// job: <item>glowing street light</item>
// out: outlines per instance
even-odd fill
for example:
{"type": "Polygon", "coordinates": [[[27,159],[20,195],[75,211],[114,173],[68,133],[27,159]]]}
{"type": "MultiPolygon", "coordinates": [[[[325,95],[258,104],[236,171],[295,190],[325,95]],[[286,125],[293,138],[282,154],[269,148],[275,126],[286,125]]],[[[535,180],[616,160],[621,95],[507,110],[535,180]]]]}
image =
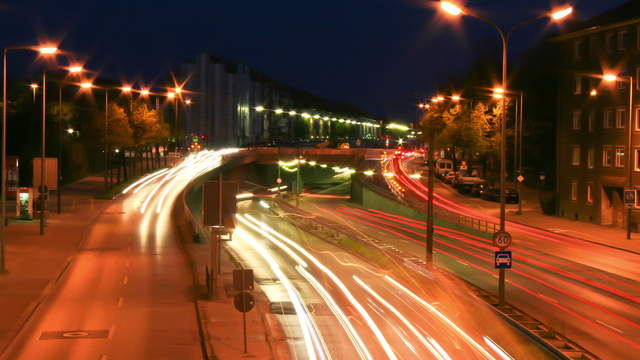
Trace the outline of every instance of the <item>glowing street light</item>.
{"type": "Polygon", "coordinates": [[[592,89],[590,93],[590,96],[594,97],[597,96],[598,93],[596,89],[592,89]]]}
{"type": "Polygon", "coordinates": [[[68,128],[66,131],[67,133],[71,135],[72,134],[76,131],[72,128],[68,128]]]}
{"type": "Polygon", "coordinates": [[[281,114],[285,111],[283,109],[279,108],[275,110],[275,113],[277,114],[281,114]]]}
{"type": "Polygon", "coordinates": [[[35,89],[39,88],[39,85],[36,83],[32,83],[29,85],[35,92],[35,89]]]}
{"type": "Polygon", "coordinates": [[[459,102],[461,99],[462,98],[458,95],[452,95],[451,98],[451,100],[455,102],[459,102]]]}
{"type": "Polygon", "coordinates": [[[256,107],[255,108],[256,112],[261,112],[265,110],[266,109],[262,106],[258,106],[256,107]]]}
{"type": "Polygon", "coordinates": [[[440,4],[441,9],[447,13],[451,15],[456,16],[460,15],[463,11],[459,6],[451,2],[447,1],[441,1],[440,4]]]}
{"type": "Polygon", "coordinates": [[[298,113],[295,111],[289,111],[289,115],[292,116],[294,116],[298,113]]]}
{"type": "Polygon", "coordinates": [[[182,92],[182,88],[180,87],[176,87],[174,90],[175,94],[181,94],[182,92]]]}
{"type": "Polygon", "coordinates": [[[573,13],[573,9],[571,6],[552,12],[550,16],[553,20],[560,20],[568,16],[573,13]]]}
{"type": "Polygon", "coordinates": [[[80,87],[84,89],[88,89],[93,87],[93,84],[90,82],[82,82],[80,85],[80,87]]]}
{"type": "Polygon", "coordinates": [[[166,95],[168,99],[174,99],[176,95],[176,93],[174,92],[168,92],[166,95]]]}
{"type": "Polygon", "coordinates": [[[141,89],[140,92],[141,95],[143,96],[147,96],[151,93],[150,92],[148,89],[141,89]]]}
{"type": "Polygon", "coordinates": [[[47,46],[43,46],[45,47],[39,47],[38,50],[41,54],[45,55],[49,55],[57,53],[58,49],[57,47],[47,46]]]}
{"type": "Polygon", "coordinates": [[[188,99],[186,99],[185,102],[186,105],[190,105],[192,104],[192,100],[188,99]]]}
{"type": "Polygon", "coordinates": [[[67,69],[69,73],[71,73],[75,74],[80,73],[84,70],[82,66],[72,66],[67,69]]]}
{"type": "Polygon", "coordinates": [[[132,91],[132,87],[128,86],[124,86],[121,88],[122,92],[127,93],[133,92],[132,91]]]}
{"type": "Polygon", "coordinates": [[[608,74],[604,74],[603,76],[603,80],[605,80],[607,82],[614,82],[618,80],[618,76],[614,74],[610,74],[610,73],[608,74]]]}

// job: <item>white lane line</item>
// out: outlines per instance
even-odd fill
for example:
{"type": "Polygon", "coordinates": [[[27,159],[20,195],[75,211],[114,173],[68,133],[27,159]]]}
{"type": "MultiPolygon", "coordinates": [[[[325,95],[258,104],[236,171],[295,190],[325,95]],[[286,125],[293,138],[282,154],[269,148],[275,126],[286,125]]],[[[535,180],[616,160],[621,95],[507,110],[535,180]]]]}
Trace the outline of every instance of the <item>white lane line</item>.
{"type": "Polygon", "coordinates": [[[120,308],[122,307],[124,299],[123,297],[120,297],[118,301],[117,307],[120,308]]]}
{"type": "Polygon", "coordinates": [[[127,285],[128,281],[128,275],[125,275],[123,278],[123,282],[121,282],[125,285],[127,285]]]}
{"type": "Polygon", "coordinates": [[[110,341],[113,337],[115,330],[115,325],[114,326],[113,324],[109,330],[109,334],[108,338],[110,341]]]}
{"type": "Polygon", "coordinates": [[[623,334],[623,331],[620,330],[602,321],[596,319],[595,321],[600,324],[617,332],[621,334],[623,334]]]}
{"type": "Polygon", "coordinates": [[[469,265],[465,262],[458,260],[455,261],[463,265],[467,266],[469,265]]]}

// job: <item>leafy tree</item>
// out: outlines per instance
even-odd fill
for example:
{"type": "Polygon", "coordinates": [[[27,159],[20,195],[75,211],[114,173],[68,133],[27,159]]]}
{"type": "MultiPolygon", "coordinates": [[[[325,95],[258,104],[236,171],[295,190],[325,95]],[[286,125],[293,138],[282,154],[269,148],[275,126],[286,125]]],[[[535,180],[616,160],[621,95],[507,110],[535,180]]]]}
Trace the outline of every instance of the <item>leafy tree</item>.
{"type": "Polygon", "coordinates": [[[113,103],[108,105],[108,129],[107,138],[108,142],[111,147],[122,148],[133,146],[133,133],[124,109],[118,105],[113,103]]]}

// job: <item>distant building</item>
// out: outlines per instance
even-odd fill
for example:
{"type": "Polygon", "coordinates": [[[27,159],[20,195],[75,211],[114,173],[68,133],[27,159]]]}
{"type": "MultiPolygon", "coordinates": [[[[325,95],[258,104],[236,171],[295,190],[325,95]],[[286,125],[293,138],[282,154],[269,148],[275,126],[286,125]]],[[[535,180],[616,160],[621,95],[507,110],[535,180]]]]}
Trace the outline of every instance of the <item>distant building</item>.
{"type": "Polygon", "coordinates": [[[183,103],[181,107],[180,117],[188,144],[195,141],[210,147],[235,146],[243,146],[269,143],[275,141],[288,141],[301,138],[324,139],[339,135],[337,130],[348,126],[348,134],[355,137],[375,136],[379,128],[351,123],[345,120],[372,123],[376,121],[362,116],[358,110],[347,109],[351,116],[344,114],[340,117],[337,113],[345,106],[328,101],[275,82],[263,74],[253,71],[246,65],[230,62],[205,54],[197,55],[195,62],[184,64],[180,69],[178,78],[186,80],[183,102],[188,98],[192,104],[183,103]],[[309,114],[304,119],[301,114],[309,114]]]}
{"type": "MultiPolygon", "coordinates": [[[[637,94],[640,88],[637,84],[640,76],[640,2],[632,1],[575,27],[571,30],[553,38],[561,44],[557,132],[557,203],[558,215],[573,219],[620,227],[625,226],[627,220],[623,196],[629,174],[627,162],[627,139],[629,135],[629,84],[621,81],[608,83],[598,76],[607,73],[634,78],[631,141],[631,174],[632,188],[640,190],[640,120],[637,94]]],[[[636,202],[633,207],[631,222],[633,227],[640,222],[640,202],[636,202]]]]}

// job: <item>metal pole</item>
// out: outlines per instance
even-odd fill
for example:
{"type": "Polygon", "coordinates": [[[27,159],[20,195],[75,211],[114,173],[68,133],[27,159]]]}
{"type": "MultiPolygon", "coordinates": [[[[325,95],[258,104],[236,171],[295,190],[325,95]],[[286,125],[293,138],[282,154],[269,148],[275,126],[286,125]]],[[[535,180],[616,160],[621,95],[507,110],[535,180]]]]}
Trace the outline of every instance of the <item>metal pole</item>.
{"type": "Polygon", "coordinates": [[[57,166],[58,173],[57,176],[57,213],[61,215],[61,193],[62,167],[61,163],[62,163],[63,138],[62,121],[62,85],[63,84],[59,83],[59,102],[58,121],[59,143],[59,148],[57,166]]]}
{"type": "Polygon", "coordinates": [[[42,114],[41,155],[40,193],[41,199],[40,228],[40,235],[45,235],[45,222],[46,204],[47,202],[45,198],[46,190],[45,182],[46,176],[45,178],[46,167],[45,163],[46,159],[45,157],[46,125],[46,68],[42,74],[42,114]]]}
{"type": "MultiPolygon", "coordinates": [[[[524,98],[524,94],[522,90],[520,93],[520,103],[519,120],[518,140],[518,148],[513,150],[518,152],[518,174],[522,177],[522,150],[523,132],[523,128],[524,98]]],[[[517,213],[522,215],[522,185],[520,181],[517,182],[518,188],[518,209],[517,213]]]]}
{"type": "Polygon", "coordinates": [[[299,208],[300,206],[300,194],[302,189],[301,184],[301,175],[300,170],[301,172],[300,161],[300,151],[298,147],[297,151],[297,155],[296,162],[297,166],[296,177],[296,187],[295,191],[296,195],[296,207],[299,208]]]}
{"type": "Polygon", "coordinates": [[[111,177],[108,173],[109,169],[108,148],[108,91],[109,90],[105,89],[105,124],[104,147],[104,163],[105,167],[104,172],[104,186],[106,191],[109,187],[110,177],[108,180],[107,176],[111,177]]]}
{"type": "Polygon", "coordinates": [[[5,263],[5,252],[4,248],[5,234],[6,210],[6,131],[6,106],[7,98],[6,94],[7,74],[6,70],[7,68],[7,49],[3,48],[3,91],[2,114],[2,164],[1,177],[0,181],[2,185],[0,207],[1,207],[0,236],[0,274],[6,270],[5,263]]]}
{"type": "Polygon", "coordinates": [[[433,265],[433,220],[433,216],[434,178],[434,168],[433,153],[435,149],[435,134],[430,131],[429,140],[429,144],[427,157],[428,165],[428,185],[427,220],[427,228],[426,257],[425,261],[428,266],[433,265]]]}
{"type": "MultiPolygon", "coordinates": [[[[629,76],[629,109],[628,126],[627,133],[628,131],[627,153],[626,157],[628,169],[627,184],[628,189],[632,189],[632,175],[633,171],[632,164],[632,137],[633,115],[633,87],[634,85],[633,76],[629,76]]],[[[632,223],[631,219],[632,213],[632,205],[628,206],[627,213],[627,234],[626,238],[631,240],[631,229],[632,223]]]]}
{"type": "Polygon", "coordinates": [[[221,237],[223,225],[223,218],[222,214],[223,208],[222,194],[223,184],[223,179],[222,170],[220,170],[219,175],[219,183],[218,206],[218,211],[219,217],[218,222],[219,226],[216,238],[217,242],[215,245],[217,248],[217,273],[220,274],[221,272],[221,237]]]}
{"type": "MultiPolygon", "coordinates": [[[[503,48],[502,57],[502,87],[506,93],[502,98],[501,127],[500,131],[501,135],[500,142],[500,230],[505,232],[505,181],[506,159],[506,145],[505,141],[506,127],[506,103],[505,101],[507,89],[507,39],[503,31],[501,29],[499,32],[502,39],[503,48]]],[[[501,306],[505,304],[505,269],[499,269],[499,302],[501,306]]]]}

